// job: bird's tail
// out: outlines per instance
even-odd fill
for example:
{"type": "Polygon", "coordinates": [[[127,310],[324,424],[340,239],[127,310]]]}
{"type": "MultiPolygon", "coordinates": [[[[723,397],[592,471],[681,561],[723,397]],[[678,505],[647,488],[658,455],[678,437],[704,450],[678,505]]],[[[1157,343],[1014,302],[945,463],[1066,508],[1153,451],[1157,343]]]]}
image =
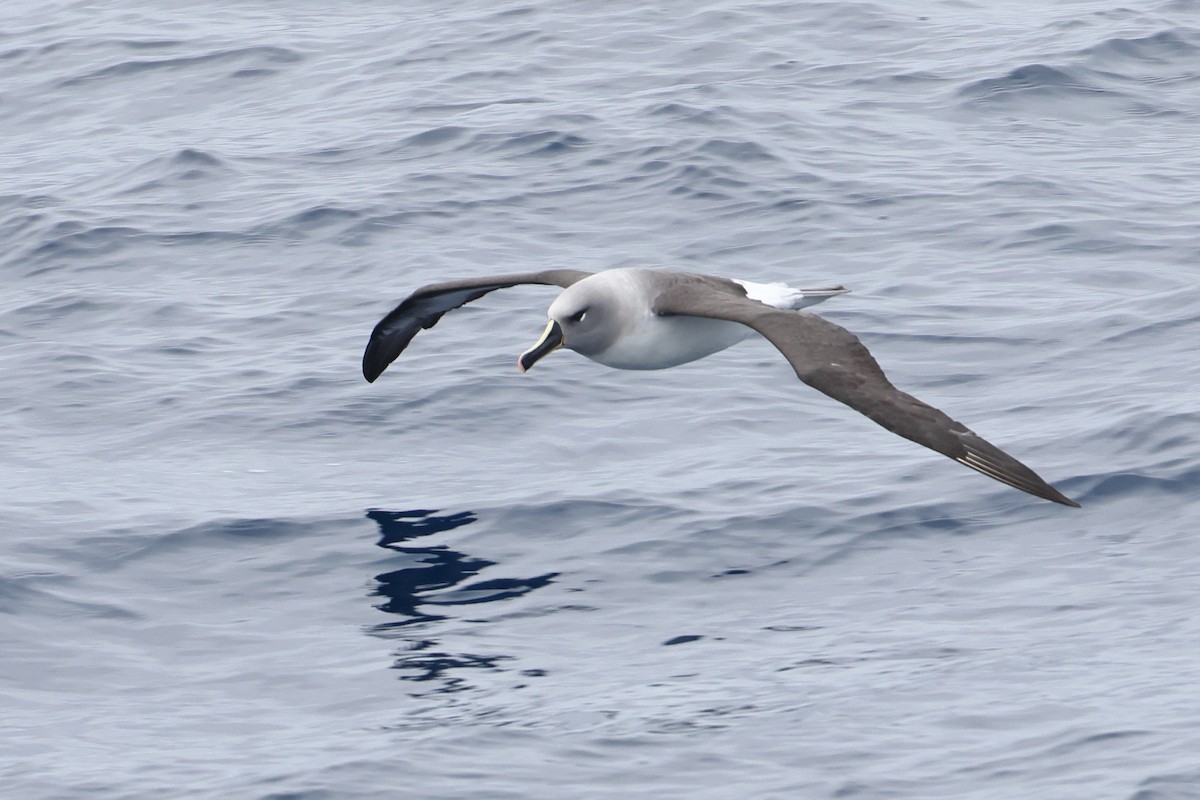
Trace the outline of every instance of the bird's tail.
{"type": "Polygon", "coordinates": [[[851,291],[840,285],[831,287],[811,289],[796,289],[781,283],[764,284],[735,279],[745,290],[749,298],[776,308],[796,310],[817,304],[832,297],[851,291]]]}
{"type": "Polygon", "coordinates": [[[832,297],[847,293],[851,290],[839,285],[838,286],[816,289],[802,289],[798,291],[799,296],[792,306],[795,310],[814,305],[832,297]]]}

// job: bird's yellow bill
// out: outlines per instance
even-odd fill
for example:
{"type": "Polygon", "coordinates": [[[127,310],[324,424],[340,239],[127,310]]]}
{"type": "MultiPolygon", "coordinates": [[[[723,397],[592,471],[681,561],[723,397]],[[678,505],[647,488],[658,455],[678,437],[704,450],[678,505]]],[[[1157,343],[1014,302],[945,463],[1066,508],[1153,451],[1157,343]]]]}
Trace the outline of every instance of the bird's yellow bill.
{"type": "Polygon", "coordinates": [[[520,370],[523,374],[538,361],[559,347],[563,346],[564,342],[561,328],[556,321],[550,320],[538,342],[519,356],[518,364],[520,370]]]}

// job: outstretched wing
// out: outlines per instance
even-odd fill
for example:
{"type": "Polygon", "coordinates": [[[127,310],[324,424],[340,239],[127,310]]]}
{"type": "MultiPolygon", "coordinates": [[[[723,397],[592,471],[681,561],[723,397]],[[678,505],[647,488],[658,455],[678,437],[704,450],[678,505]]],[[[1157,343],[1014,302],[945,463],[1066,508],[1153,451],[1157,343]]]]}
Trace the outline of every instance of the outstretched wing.
{"type": "Polygon", "coordinates": [[[400,354],[419,331],[434,326],[445,313],[475,300],[495,290],[523,284],[557,285],[566,288],[592,273],[570,269],[554,269],[538,272],[493,276],[489,278],[459,280],[429,285],[418,289],[381,320],[373,330],[363,356],[363,374],[368,382],[373,382],[400,354]]]}
{"type": "Polygon", "coordinates": [[[760,333],[782,352],[803,382],[862,413],[886,429],[936,451],[1001,482],[1047,500],[1075,507],[1079,506],[1021,463],[943,412],[894,387],[863,343],[849,331],[816,315],[802,311],[779,310],[708,283],[686,281],[665,287],[654,303],[655,312],[664,315],[686,315],[728,320],[745,324],[760,333]]]}

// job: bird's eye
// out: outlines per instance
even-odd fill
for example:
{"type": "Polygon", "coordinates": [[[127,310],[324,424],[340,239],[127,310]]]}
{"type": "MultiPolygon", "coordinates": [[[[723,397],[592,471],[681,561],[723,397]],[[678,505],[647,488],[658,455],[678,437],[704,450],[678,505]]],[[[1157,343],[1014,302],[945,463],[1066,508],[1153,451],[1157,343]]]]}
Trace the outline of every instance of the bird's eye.
{"type": "Polygon", "coordinates": [[[572,315],[567,320],[573,323],[578,323],[583,321],[587,313],[587,309],[583,309],[572,315]]]}

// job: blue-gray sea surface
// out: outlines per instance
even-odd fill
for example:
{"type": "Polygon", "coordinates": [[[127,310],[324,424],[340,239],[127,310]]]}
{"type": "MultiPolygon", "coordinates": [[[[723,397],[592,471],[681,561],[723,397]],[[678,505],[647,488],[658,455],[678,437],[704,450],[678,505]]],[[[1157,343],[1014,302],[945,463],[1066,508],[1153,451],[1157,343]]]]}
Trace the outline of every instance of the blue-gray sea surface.
{"type": "Polygon", "coordinates": [[[0,8],[0,521],[0,793],[11,798],[954,798],[1200,798],[1200,2],[1033,2],[557,2],[525,0],[310,3],[14,0],[0,8]],[[370,327],[408,292],[430,281],[563,266],[596,270],[632,264],[854,290],[818,310],[863,337],[895,382],[1009,450],[1084,505],[1076,511],[1016,492],[888,432],[799,382],[780,355],[760,339],[669,372],[619,372],[561,352],[521,376],[514,358],[539,335],[553,291],[534,286],[497,293],[444,319],[371,386],[358,366],[370,327]]]}

